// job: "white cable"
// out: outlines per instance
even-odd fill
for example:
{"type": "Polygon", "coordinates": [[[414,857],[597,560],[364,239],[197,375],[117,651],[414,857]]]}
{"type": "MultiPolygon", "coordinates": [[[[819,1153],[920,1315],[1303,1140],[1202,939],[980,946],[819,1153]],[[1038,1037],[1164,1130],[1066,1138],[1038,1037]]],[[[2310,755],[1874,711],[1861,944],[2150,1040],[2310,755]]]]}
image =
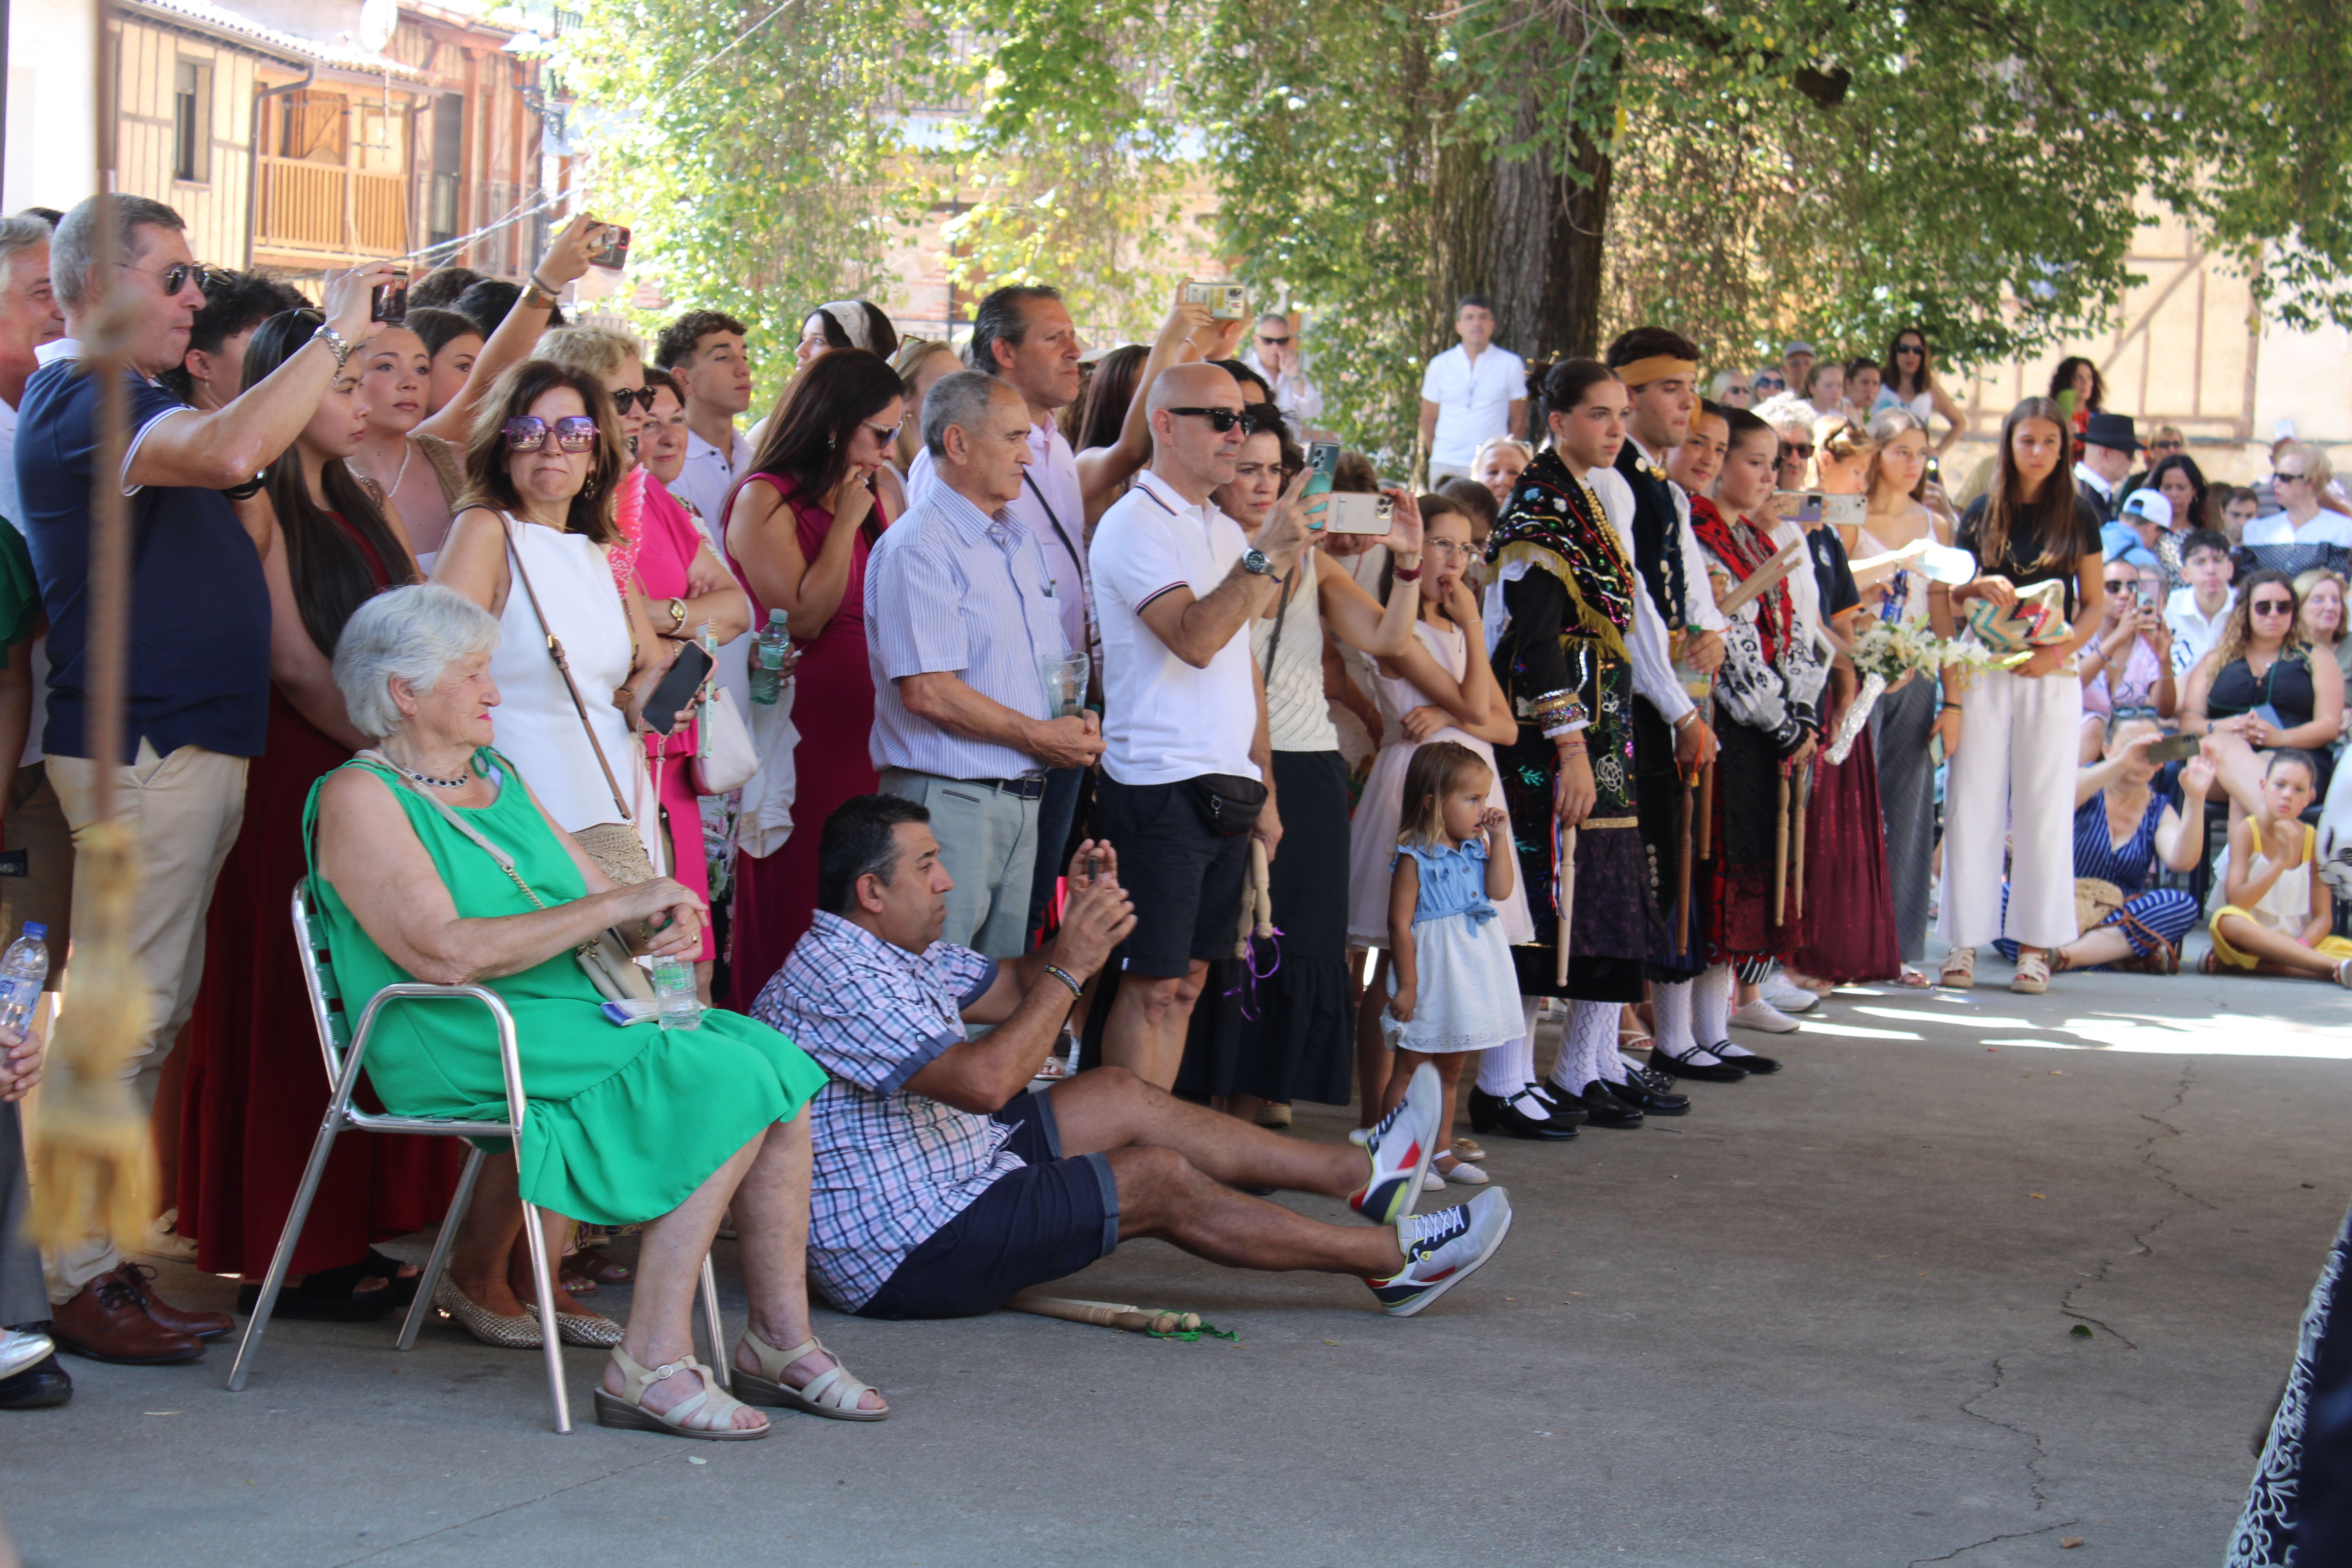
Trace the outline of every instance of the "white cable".
{"type": "Polygon", "coordinates": [[[794,0],[781,0],[771,11],[746,28],[733,39],[699,63],[670,89],[673,94],[736,47],[791,5],[794,0]]]}

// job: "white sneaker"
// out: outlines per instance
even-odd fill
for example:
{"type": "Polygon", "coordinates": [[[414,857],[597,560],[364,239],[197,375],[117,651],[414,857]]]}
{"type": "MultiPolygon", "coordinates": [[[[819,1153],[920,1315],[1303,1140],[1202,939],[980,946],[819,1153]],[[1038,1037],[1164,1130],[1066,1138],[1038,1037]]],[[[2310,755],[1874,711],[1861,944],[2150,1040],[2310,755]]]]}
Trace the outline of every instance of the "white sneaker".
{"type": "Polygon", "coordinates": [[[1414,1316],[1481,1266],[1495,1253],[1511,1226],[1512,1214],[1506,1190],[1493,1186],[1461,1205],[1426,1216],[1410,1215],[1397,1222],[1400,1244],[1406,1266],[1392,1277],[1365,1280],[1388,1315],[1402,1317],[1414,1316]]]}
{"type": "Polygon", "coordinates": [[[55,1345],[48,1336],[37,1332],[16,1330],[0,1330],[0,1379],[10,1377],[34,1365],[54,1352],[55,1345]]]}
{"type": "Polygon", "coordinates": [[[1762,998],[1782,1013],[1790,1015],[1801,1014],[1817,1006],[1821,999],[1817,994],[1789,980],[1783,973],[1776,970],[1760,984],[1759,993],[1762,998]]]}
{"type": "Polygon", "coordinates": [[[1769,1001],[1759,995],[1757,999],[1740,1006],[1732,1013],[1730,1022],[1734,1026],[1777,1034],[1796,1032],[1801,1026],[1798,1021],[1782,1012],[1769,1001]]]}
{"type": "Polygon", "coordinates": [[[1365,1150],[1373,1167],[1365,1185],[1349,1197],[1350,1206],[1377,1224],[1391,1224],[1413,1212],[1431,1163],[1442,1145],[1443,1086],[1433,1067],[1425,1062],[1415,1069],[1405,1097],[1376,1127],[1350,1131],[1349,1140],[1365,1150]]]}

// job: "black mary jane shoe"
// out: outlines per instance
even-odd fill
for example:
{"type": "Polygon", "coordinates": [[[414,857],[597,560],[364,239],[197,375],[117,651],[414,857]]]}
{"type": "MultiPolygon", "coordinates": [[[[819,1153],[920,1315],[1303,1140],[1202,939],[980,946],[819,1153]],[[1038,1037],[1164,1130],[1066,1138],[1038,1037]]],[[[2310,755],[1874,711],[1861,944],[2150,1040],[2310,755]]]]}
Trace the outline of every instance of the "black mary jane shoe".
{"type": "MultiPolygon", "coordinates": [[[[370,1273],[371,1264],[365,1260],[341,1268],[310,1272],[299,1285],[283,1285],[273,1307],[273,1320],[353,1322],[371,1321],[385,1316],[402,1303],[395,1281],[367,1291],[358,1289],[363,1279],[382,1277],[370,1273]]],[[[236,1311],[249,1317],[258,1305],[261,1287],[257,1281],[240,1285],[236,1311]]],[[[413,1300],[413,1287],[407,1296],[413,1300]]]]}
{"type": "Polygon", "coordinates": [[[1526,1085],[1524,1091],[1543,1105],[1553,1119],[1569,1127],[1584,1123],[1590,1116],[1588,1111],[1579,1098],[1563,1090],[1549,1080],[1526,1085]]]}
{"type": "Polygon", "coordinates": [[[1727,1041],[1720,1045],[1709,1047],[1726,1062],[1739,1068],[1748,1076],[1761,1076],[1780,1072],[1783,1065],[1780,1059],[1755,1054],[1724,1055],[1724,1047],[1731,1043],[1727,1041]]]}
{"type": "Polygon", "coordinates": [[[1675,1079],[1686,1079],[1697,1081],[1723,1083],[1738,1081],[1748,1076],[1749,1069],[1726,1059],[1706,1064],[1696,1063],[1675,1056],[1661,1046],[1654,1045],[1649,1054],[1647,1070],[1650,1076],[1666,1080],[1660,1086],[1670,1091],[1675,1079]]]}
{"type": "Polygon", "coordinates": [[[0,1410],[20,1410],[52,1407],[64,1405],[72,1397],[73,1384],[54,1352],[25,1369],[0,1381],[0,1410]]]}
{"type": "Polygon", "coordinates": [[[1575,1127],[1552,1115],[1538,1121],[1519,1110],[1513,1101],[1473,1088],[1468,1098],[1468,1110],[1473,1131],[1482,1134],[1498,1131],[1507,1136],[1533,1141],[1564,1142],[1579,1136],[1575,1127]]]}
{"type": "Polygon", "coordinates": [[[1688,1096],[1668,1090],[1658,1090],[1638,1081],[1632,1081],[1629,1074],[1629,1081],[1606,1085],[1610,1093],[1621,1101],[1650,1116],[1678,1116],[1688,1113],[1691,1102],[1688,1096]]]}
{"type": "Polygon", "coordinates": [[[1577,1098],[1587,1110],[1591,1125],[1600,1128],[1630,1129],[1641,1127],[1644,1119],[1643,1109],[1618,1096],[1617,1087],[1597,1079],[1582,1088],[1577,1098]]]}

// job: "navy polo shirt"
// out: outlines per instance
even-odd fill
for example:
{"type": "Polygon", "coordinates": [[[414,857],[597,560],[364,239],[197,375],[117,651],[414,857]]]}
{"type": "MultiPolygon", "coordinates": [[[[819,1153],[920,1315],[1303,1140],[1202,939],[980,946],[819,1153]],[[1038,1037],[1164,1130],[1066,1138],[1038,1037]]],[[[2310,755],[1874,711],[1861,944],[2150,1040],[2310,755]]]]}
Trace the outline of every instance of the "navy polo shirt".
{"type": "MultiPolygon", "coordinates": [[[[250,539],[220,492],[200,488],[146,487],[129,498],[132,537],[131,640],[122,759],[131,762],[142,737],[163,755],[187,744],[245,758],[264,753],[268,708],[271,612],[261,564],[250,539]]],[[[14,458],[28,544],[49,624],[50,693],[42,745],[50,755],[86,756],[88,580],[100,388],[79,358],[53,357],[31,376],[21,403],[14,458]]],[[[127,372],[132,447],[157,418],[187,407],[161,385],[127,372]]]]}

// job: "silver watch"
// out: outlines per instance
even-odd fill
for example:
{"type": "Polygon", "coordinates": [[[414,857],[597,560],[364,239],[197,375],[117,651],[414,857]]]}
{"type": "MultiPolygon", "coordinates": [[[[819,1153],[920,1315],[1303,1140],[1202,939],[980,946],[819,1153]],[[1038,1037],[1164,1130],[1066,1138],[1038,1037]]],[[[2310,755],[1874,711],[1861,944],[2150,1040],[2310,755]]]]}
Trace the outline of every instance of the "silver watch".
{"type": "Polygon", "coordinates": [[[323,342],[335,357],[339,372],[342,369],[357,346],[342,335],[331,324],[323,322],[312,333],[314,340],[323,342]]]}
{"type": "Polygon", "coordinates": [[[1253,547],[1246,550],[1241,560],[1244,572],[1262,577],[1271,575],[1271,564],[1268,557],[1262,550],[1253,547]]]}

